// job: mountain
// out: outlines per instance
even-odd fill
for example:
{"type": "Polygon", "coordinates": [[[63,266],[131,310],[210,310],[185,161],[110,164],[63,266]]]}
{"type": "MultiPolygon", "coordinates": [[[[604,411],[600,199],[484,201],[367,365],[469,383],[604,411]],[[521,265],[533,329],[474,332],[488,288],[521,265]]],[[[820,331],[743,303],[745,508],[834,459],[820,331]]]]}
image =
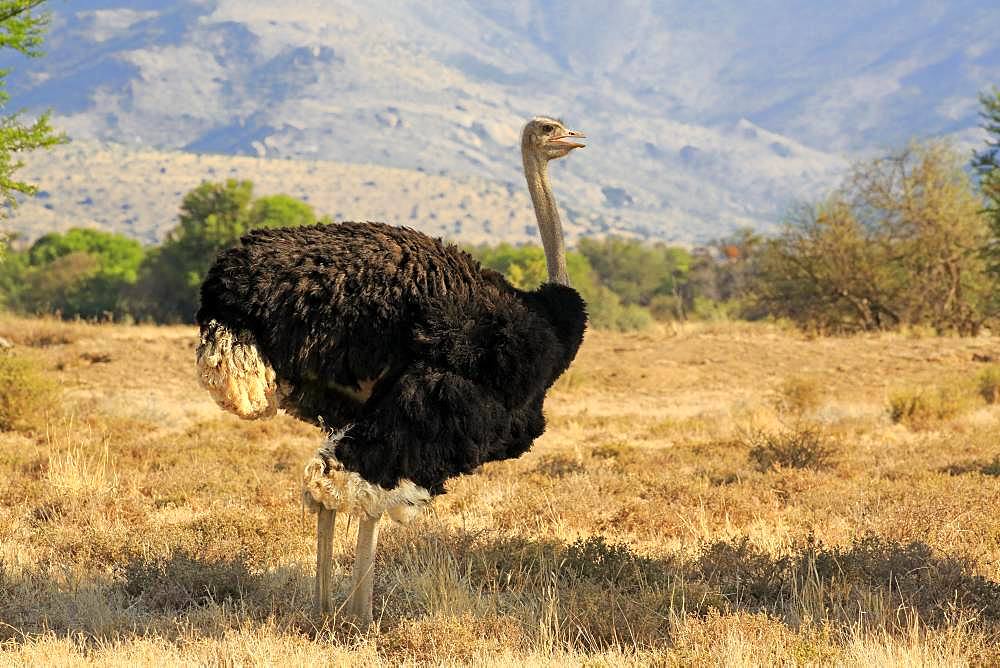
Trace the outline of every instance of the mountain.
{"type": "MultiPolygon", "coordinates": [[[[14,100],[30,109],[54,108],[58,125],[73,137],[153,149],[382,166],[439,175],[459,184],[486,182],[522,191],[516,137],[525,118],[537,113],[553,114],[589,134],[588,148],[559,164],[554,179],[570,220],[584,233],[615,231],[685,242],[704,240],[744,225],[767,229],[793,200],[814,197],[836,182],[848,159],[925,135],[950,134],[966,141],[975,136],[977,92],[1000,80],[1000,15],[993,0],[848,0],[835,4],[786,0],[740,3],[638,0],[616,3],[535,0],[446,2],[201,0],[82,1],[54,5],[46,58],[28,63],[7,57],[14,100]]],[[[474,205],[473,219],[495,220],[498,212],[474,205]]],[[[426,211],[432,203],[401,195],[407,204],[426,211]]]]}

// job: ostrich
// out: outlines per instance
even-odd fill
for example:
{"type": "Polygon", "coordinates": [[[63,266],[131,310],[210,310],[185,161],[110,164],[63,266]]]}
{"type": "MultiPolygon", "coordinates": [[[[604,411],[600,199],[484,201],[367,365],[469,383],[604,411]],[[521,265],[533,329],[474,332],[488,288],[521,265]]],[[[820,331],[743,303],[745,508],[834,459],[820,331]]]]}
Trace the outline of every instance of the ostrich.
{"type": "Polygon", "coordinates": [[[575,140],[584,136],[552,118],[536,117],[524,126],[521,144],[523,165],[545,253],[549,281],[534,291],[521,291],[459,249],[411,229],[368,221],[251,231],[238,246],[220,253],[202,285],[197,358],[200,380],[220,406],[247,420],[271,416],[279,409],[330,431],[326,443],[305,468],[303,497],[317,513],[316,605],[318,614],[330,613],[331,542],[337,510],[359,518],[358,540],[347,612],[363,629],[372,622],[373,561],[379,520],[384,513],[404,524],[435,495],[443,494],[445,481],[487,462],[519,457],[544,430],[543,401],[547,390],[575,358],[587,321],[584,301],[569,285],[560,219],[547,174],[547,163],[583,146],[575,140]]]}

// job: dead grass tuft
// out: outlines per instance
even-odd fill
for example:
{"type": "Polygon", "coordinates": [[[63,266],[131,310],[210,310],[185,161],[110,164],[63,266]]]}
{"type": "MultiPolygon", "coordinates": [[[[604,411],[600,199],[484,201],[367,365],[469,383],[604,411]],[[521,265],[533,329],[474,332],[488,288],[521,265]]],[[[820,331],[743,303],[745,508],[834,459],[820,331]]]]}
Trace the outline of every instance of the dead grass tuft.
{"type": "Polygon", "coordinates": [[[629,462],[634,460],[638,455],[637,448],[633,445],[625,441],[618,440],[614,440],[599,444],[589,451],[592,457],[602,460],[613,460],[623,462],[629,462]]]}
{"type": "Polygon", "coordinates": [[[415,620],[406,620],[385,635],[379,649],[382,657],[392,664],[467,664],[484,655],[499,654],[508,649],[524,647],[532,641],[519,619],[508,615],[487,614],[479,616],[467,613],[459,615],[442,614],[415,620]]]}
{"type": "Polygon", "coordinates": [[[62,321],[54,317],[47,317],[29,318],[9,316],[5,316],[4,324],[0,328],[0,335],[11,340],[18,345],[34,348],[46,348],[74,343],[89,331],[93,331],[94,326],[83,323],[62,321]]]}
{"type": "Polygon", "coordinates": [[[93,499],[113,494],[118,489],[119,481],[108,447],[103,448],[99,453],[92,454],[80,447],[73,447],[67,450],[50,453],[46,475],[47,481],[52,488],[70,495],[85,495],[93,499]]]}
{"type": "Polygon", "coordinates": [[[802,416],[815,411],[820,408],[824,400],[823,385],[817,378],[794,376],[785,380],[779,388],[778,407],[779,411],[796,416],[802,416]]]}

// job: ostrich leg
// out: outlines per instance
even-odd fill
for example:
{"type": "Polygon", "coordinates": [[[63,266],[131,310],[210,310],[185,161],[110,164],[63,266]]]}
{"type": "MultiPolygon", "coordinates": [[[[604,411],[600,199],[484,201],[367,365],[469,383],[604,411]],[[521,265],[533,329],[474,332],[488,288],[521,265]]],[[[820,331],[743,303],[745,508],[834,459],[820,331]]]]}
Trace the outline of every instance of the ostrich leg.
{"type": "Polygon", "coordinates": [[[332,560],[332,544],[336,515],[336,511],[327,509],[320,504],[317,514],[317,559],[315,589],[315,607],[317,615],[325,615],[331,612],[331,582],[332,560]]]}
{"type": "Polygon", "coordinates": [[[367,629],[371,624],[373,617],[373,571],[378,529],[377,524],[380,518],[369,518],[365,517],[359,520],[358,540],[352,577],[352,588],[346,611],[348,615],[353,617],[360,629],[367,629]]]}

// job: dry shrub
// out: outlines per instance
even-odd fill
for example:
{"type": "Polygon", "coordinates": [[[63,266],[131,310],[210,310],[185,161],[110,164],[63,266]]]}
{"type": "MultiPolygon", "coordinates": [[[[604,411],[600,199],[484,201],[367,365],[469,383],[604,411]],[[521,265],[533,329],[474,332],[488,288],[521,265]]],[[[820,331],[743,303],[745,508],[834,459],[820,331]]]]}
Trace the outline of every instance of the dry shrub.
{"type": "Polygon", "coordinates": [[[55,384],[41,374],[33,362],[20,356],[8,353],[0,353],[0,431],[30,431],[42,428],[48,416],[54,409],[57,397],[55,384]]]}
{"type": "Polygon", "coordinates": [[[978,473],[985,476],[994,477],[1000,477],[1000,456],[996,456],[987,462],[982,460],[947,466],[940,470],[951,475],[962,475],[970,473],[978,473]]]}
{"type": "Polygon", "coordinates": [[[226,508],[209,511],[178,527],[179,531],[173,540],[194,555],[217,562],[235,558],[255,569],[263,569],[277,561],[282,555],[287,554],[295,537],[262,513],[235,508],[226,508]]]}
{"type": "Polygon", "coordinates": [[[635,459],[637,452],[635,446],[623,441],[606,442],[594,447],[589,453],[597,459],[610,460],[629,461],[635,459]]]}
{"type": "Polygon", "coordinates": [[[817,379],[802,377],[792,377],[785,380],[779,388],[778,409],[783,412],[790,413],[794,415],[803,415],[815,411],[821,406],[823,399],[823,386],[817,379]]]}
{"type": "Polygon", "coordinates": [[[982,370],[978,377],[978,381],[979,393],[987,403],[992,405],[1000,403],[1000,366],[994,365],[982,370]]]}
{"type": "Polygon", "coordinates": [[[534,472],[539,474],[545,477],[558,479],[571,475],[584,472],[586,469],[576,458],[564,455],[556,454],[542,456],[539,460],[538,464],[534,467],[534,472]]]}
{"type": "MultiPolygon", "coordinates": [[[[800,571],[804,565],[810,568],[819,580],[839,580],[851,586],[846,597],[853,602],[875,593],[883,593],[891,600],[914,609],[924,623],[935,625],[945,625],[962,617],[994,622],[1000,620],[1000,584],[975,573],[975,565],[969,559],[948,555],[939,555],[926,543],[919,541],[904,543],[869,533],[857,539],[847,548],[826,548],[818,544],[805,544],[799,557],[800,571]]],[[[843,605],[842,609],[857,608],[857,604],[843,605]]]]}
{"type": "MultiPolygon", "coordinates": [[[[432,571],[443,558],[452,564],[453,578],[448,587],[461,589],[482,607],[492,607],[520,618],[524,628],[539,635],[545,643],[550,640],[569,647],[597,650],[619,646],[623,641],[640,648],[662,646],[670,629],[664,622],[674,610],[687,604],[696,609],[709,597],[698,584],[691,592],[673,574],[671,561],[640,555],[627,545],[611,543],[601,536],[586,537],[567,545],[555,541],[533,540],[501,533],[475,535],[447,532],[422,537],[422,545],[395,553],[394,536],[387,534],[386,557],[390,564],[405,563],[408,569],[417,564],[421,572],[432,571]]],[[[438,614],[449,614],[458,606],[452,603],[438,614]]],[[[450,593],[458,600],[462,592],[450,593]]],[[[407,577],[408,586],[412,586],[413,577],[407,577]]]]}
{"type": "Polygon", "coordinates": [[[612,585],[621,590],[634,591],[652,586],[665,585],[669,583],[673,563],[640,555],[625,543],[608,543],[604,536],[597,535],[577,540],[562,550],[560,565],[560,573],[576,581],[589,581],[601,584],[612,585]]]}
{"type": "Polygon", "coordinates": [[[135,558],[124,567],[122,588],[126,595],[149,610],[164,611],[180,611],[226,601],[239,601],[252,592],[260,589],[260,576],[252,573],[245,562],[239,558],[210,560],[181,551],[165,559],[135,558]]]}
{"type": "Polygon", "coordinates": [[[842,613],[838,621],[846,623],[855,620],[859,611],[875,612],[908,609],[927,625],[947,625],[959,618],[996,622],[1000,617],[1000,584],[975,573],[975,564],[959,557],[938,554],[923,541],[904,543],[869,533],[856,539],[848,547],[829,547],[811,537],[797,543],[785,554],[772,555],[754,546],[745,537],[734,541],[717,541],[706,546],[688,569],[688,578],[705,583],[720,592],[730,608],[752,612],[782,610],[797,615],[806,590],[816,600],[820,614],[835,616],[842,613]]]}
{"type": "Polygon", "coordinates": [[[784,468],[819,470],[831,466],[831,460],[836,451],[832,438],[822,428],[806,425],[780,432],[753,431],[747,437],[747,443],[751,448],[748,456],[758,470],[762,472],[784,468]]]}
{"type": "Polygon", "coordinates": [[[564,643],[591,651],[599,651],[620,645],[624,641],[640,649],[660,647],[668,641],[669,628],[663,621],[676,614],[683,614],[687,605],[701,611],[709,598],[701,588],[688,588],[677,574],[673,561],[639,555],[629,546],[622,543],[610,543],[602,536],[597,535],[577,540],[559,551],[556,589],[538,592],[543,597],[548,597],[551,612],[549,632],[564,643]]]}
{"type": "Polygon", "coordinates": [[[767,607],[781,601],[789,582],[789,556],[775,557],[752,544],[746,536],[732,541],[721,540],[705,545],[696,561],[690,569],[692,579],[703,581],[718,591],[728,602],[742,608],[754,610],[767,607]]]}
{"type": "Polygon", "coordinates": [[[948,420],[958,417],[976,408],[977,398],[967,385],[962,383],[954,383],[934,388],[919,389],[905,388],[894,391],[889,397],[889,415],[893,422],[902,424],[915,429],[927,429],[948,420]]]}

